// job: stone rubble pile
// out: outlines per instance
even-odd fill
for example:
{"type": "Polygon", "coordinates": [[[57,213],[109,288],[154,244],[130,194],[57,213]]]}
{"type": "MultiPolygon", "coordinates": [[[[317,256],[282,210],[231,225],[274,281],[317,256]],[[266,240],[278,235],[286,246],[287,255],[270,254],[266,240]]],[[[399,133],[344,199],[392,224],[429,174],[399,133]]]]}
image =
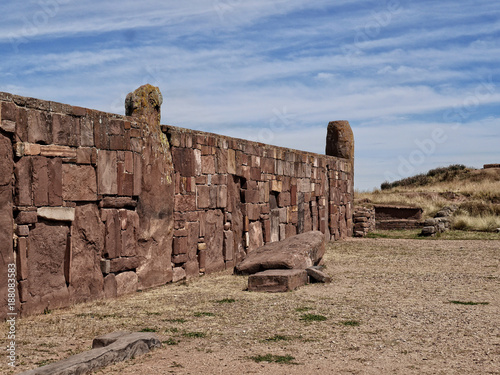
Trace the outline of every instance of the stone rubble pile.
{"type": "Polygon", "coordinates": [[[453,213],[457,210],[457,206],[452,205],[445,207],[436,213],[435,217],[425,220],[423,229],[419,236],[433,236],[437,233],[441,233],[446,231],[451,228],[452,221],[452,217],[453,213]]]}

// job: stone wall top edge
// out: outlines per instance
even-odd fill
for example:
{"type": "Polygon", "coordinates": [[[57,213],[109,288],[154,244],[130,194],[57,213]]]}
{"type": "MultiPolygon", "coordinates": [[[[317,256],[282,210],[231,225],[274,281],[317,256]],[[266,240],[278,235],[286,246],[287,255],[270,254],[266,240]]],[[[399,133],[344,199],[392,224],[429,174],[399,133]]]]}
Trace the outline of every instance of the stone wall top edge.
{"type": "Polygon", "coordinates": [[[80,117],[91,114],[105,116],[120,120],[137,122],[137,119],[122,115],[74,105],[24,96],[17,95],[5,92],[0,92],[0,102],[13,102],[19,107],[23,107],[31,109],[44,111],[61,114],[71,115],[80,117]]]}
{"type": "MultiPolygon", "coordinates": [[[[136,118],[113,113],[56,102],[29,97],[22,96],[0,91],[0,102],[13,102],[18,106],[55,113],[60,113],[68,115],[72,115],[87,116],[92,114],[97,115],[110,117],[117,120],[129,121],[139,123],[140,121],[136,118]]],[[[285,152],[290,152],[322,158],[333,161],[349,161],[347,159],[306,151],[277,146],[239,138],[222,135],[199,130],[189,129],[171,125],[161,125],[164,132],[171,131],[189,133],[195,135],[210,136],[220,138],[218,139],[232,140],[256,146],[281,150],[285,152]]]]}
{"type": "Polygon", "coordinates": [[[299,153],[316,157],[325,158],[326,160],[337,161],[348,161],[348,159],[321,154],[316,153],[312,152],[289,148],[268,144],[258,142],[235,137],[232,137],[209,132],[184,128],[172,125],[162,125],[162,132],[175,131],[173,132],[189,133],[195,135],[210,136],[220,138],[226,140],[236,140],[236,141],[254,145],[255,146],[268,148],[277,149],[287,152],[299,153]]]}

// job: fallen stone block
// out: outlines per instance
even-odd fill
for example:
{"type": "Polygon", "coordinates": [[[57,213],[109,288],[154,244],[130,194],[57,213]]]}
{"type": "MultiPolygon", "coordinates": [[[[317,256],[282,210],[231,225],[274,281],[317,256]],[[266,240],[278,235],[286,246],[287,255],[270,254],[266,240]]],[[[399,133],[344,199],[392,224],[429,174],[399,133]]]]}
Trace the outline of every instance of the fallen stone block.
{"type": "Polygon", "coordinates": [[[272,269],[261,272],[259,272],[249,276],[248,283],[248,290],[258,292],[286,292],[297,289],[297,288],[306,284],[307,282],[307,273],[305,270],[293,269],[272,269]]]}
{"type": "Polygon", "coordinates": [[[314,265],[318,265],[325,252],[325,235],[319,231],[311,231],[290,237],[282,241],[278,242],[269,243],[249,253],[242,262],[235,267],[235,273],[246,275],[250,275],[262,271],[270,269],[299,269],[303,270],[314,265]]]}
{"type": "Polygon", "coordinates": [[[145,333],[115,332],[94,339],[92,350],[75,355],[61,361],[21,373],[20,375],[57,375],[86,374],[109,365],[129,359],[147,353],[152,349],[161,346],[161,343],[157,336],[151,333],[145,333]]]}
{"type": "Polygon", "coordinates": [[[326,283],[330,283],[331,281],[331,277],[325,273],[321,271],[318,267],[310,267],[306,269],[308,276],[316,282],[326,283]]]}

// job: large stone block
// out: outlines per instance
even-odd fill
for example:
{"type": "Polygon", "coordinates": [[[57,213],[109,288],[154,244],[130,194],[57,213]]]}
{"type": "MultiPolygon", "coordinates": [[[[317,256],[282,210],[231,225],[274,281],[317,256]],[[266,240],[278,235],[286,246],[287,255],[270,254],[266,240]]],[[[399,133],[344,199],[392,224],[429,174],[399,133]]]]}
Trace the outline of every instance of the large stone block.
{"type": "Polygon", "coordinates": [[[118,210],[114,209],[107,209],[102,211],[102,219],[105,223],[105,243],[102,256],[109,259],[120,257],[122,251],[121,224],[118,210]]]}
{"type": "Polygon", "coordinates": [[[183,212],[196,211],[197,208],[196,203],[196,195],[176,195],[175,198],[175,203],[174,210],[177,212],[183,212]]]}
{"type": "Polygon", "coordinates": [[[48,205],[49,180],[47,158],[38,156],[32,158],[33,167],[32,172],[32,181],[33,201],[34,205],[39,207],[48,205]]]}
{"type": "Polygon", "coordinates": [[[264,245],[263,236],[262,223],[261,225],[260,221],[258,221],[250,223],[249,228],[249,240],[248,251],[249,253],[259,248],[264,245]]]}
{"type": "Polygon", "coordinates": [[[312,231],[291,237],[279,242],[273,242],[265,245],[249,253],[245,259],[235,267],[235,272],[241,274],[251,274],[269,269],[305,269],[319,263],[324,255],[326,243],[324,235],[318,231],[312,231]]]}
{"type": "Polygon", "coordinates": [[[64,164],[62,167],[62,177],[63,199],[67,201],[97,201],[97,188],[96,173],[93,166],[87,165],[64,164]]]}
{"type": "Polygon", "coordinates": [[[68,115],[54,114],[52,117],[52,129],[53,143],[57,145],[74,146],[78,146],[80,139],[80,121],[78,118],[68,115]]]}
{"type": "Polygon", "coordinates": [[[10,185],[12,181],[12,174],[14,166],[13,162],[12,145],[10,139],[0,134],[0,186],[10,185]]]}
{"type": "Polygon", "coordinates": [[[131,271],[125,272],[119,274],[115,276],[117,288],[117,296],[120,296],[130,294],[136,292],[138,288],[138,277],[136,272],[131,271]]]}
{"type": "Polygon", "coordinates": [[[224,258],[226,262],[228,261],[232,261],[234,258],[234,235],[232,231],[224,231],[224,258]]]}
{"type": "Polygon", "coordinates": [[[173,161],[175,170],[179,172],[183,177],[191,177],[199,175],[201,172],[202,166],[201,155],[201,151],[189,148],[173,148],[172,153],[173,161]]]}
{"type": "Polygon", "coordinates": [[[97,169],[98,190],[98,194],[107,195],[115,195],[118,193],[117,178],[117,156],[115,151],[109,151],[99,150],[98,156],[97,169]]]}
{"type": "Polygon", "coordinates": [[[131,257],[137,255],[137,233],[139,229],[139,223],[140,219],[136,211],[126,210],[120,210],[119,213],[121,228],[121,239],[122,245],[120,255],[126,257],[131,257]]]}
{"type": "Polygon", "coordinates": [[[48,177],[49,181],[48,192],[48,202],[50,206],[63,206],[63,179],[62,162],[61,158],[50,158],[47,163],[48,167],[48,177]]]}
{"type": "Polygon", "coordinates": [[[294,290],[301,286],[305,285],[307,282],[307,273],[305,270],[293,269],[273,269],[250,275],[248,281],[248,290],[256,292],[286,292],[294,290]]]}
{"type": "Polygon", "coordinates": [[[223,246],[223,222],[224,214],[219,210],[211,210],[206,213],[205,218],[206,231],[205,236],[205,241],[207,245],[206,256],[206,263],[205,267],[206,273],[211,273],[220,271],[225,269],[224,261],[223,246]]]}
{"type": "Polygon", "coordinates": [[[27,141],[31,143],[39,143],[48,145],[53,143],[52,128],[52,114],[48,112],[33,110],[28,111],[28,131],[27,133],[28,137],[27,141]]]}
{"type": "MultiPolygon", "coordinates": [[[[32,197],[32,163],[30,157],[25,157],[16,162],[14,171],[15,175],[15,192],[16,190],[15,199],[15,203],[19,206],[30,206],[33,204],[32,197]]],[[[4,179],[4,183],[7,180],[5,176],[9,176],[9,174],[2,170],[2,175],[4,179]]],[[[7,167],[7,164],[3,164],[0,168],[7,167]]]]}
{"type": "Polygon", "coordinates": [[[101,254],[104,248],[105,236],[105,226],[101,221],[98,208],[95,204],[86,204],[88,205],[77,206],[75,210],[75,220],[72,227],[71,240],[72,257],[70,271],[70,281],[69,290],[72,301],[77,302],[103,298],[104,294],[103,290],[104,282],[102,273],[100,267],[101,254]]]}
{"type": "Polygon", "coordinates": [[[67,305],[69,302],[69,293],[66,285],[68,281],[65,276],[65,268],[68,266],[70,246],[68,239],[69,235],[69,228],[65,225],[50,225],[43,223],[37,223],[35,228],[30,231],[28,251],[28,273],[29,297],[26,303],[26,312],[41,312],[46,308],[50,309],[67,305]]]}
{"type": "MultiPolygon", "coordinates": [[[[8,301],[8,264],[14,264],[13,239],[13,219],[12,206],[13,204],[12,189],[10,184],[2,186],[0,184],[0,270],[0,306],[3,306],[0,310],[0,319],[6,318],[8,301]]],[[[0,154],[2,151],[0,148],[0,154]]]]}

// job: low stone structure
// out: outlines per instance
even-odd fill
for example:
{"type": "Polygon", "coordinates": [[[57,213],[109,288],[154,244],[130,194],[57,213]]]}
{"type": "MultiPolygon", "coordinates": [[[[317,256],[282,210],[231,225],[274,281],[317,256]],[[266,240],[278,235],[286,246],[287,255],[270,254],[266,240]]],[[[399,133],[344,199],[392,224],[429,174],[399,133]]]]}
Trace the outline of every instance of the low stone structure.
{"type": "Polygon", "coordinates": [[[483,167],[483,169],[500,168],[500,164],[486,164],[483,167]]]}
{"type": "Polygon", "coordinates": [[[455,205],[445,207],[436,213],[435,217],[425,220],[420,236],[433,236],[438,233],[443,233],[451,228],[452,221],[452,217],[453,213],[457,210],[457,206],[453,206],[455,205]]]}
{"type": "Polygon", "coordinates": [[[375,213],[376,229],[381,230],[391,230],[414,229],[422,228],[423,224],[421,220],[423,211],[422,208],[416,207],[400,206],[374,205],[375,213]]]}
{"type": "Polygon", "coordinates": [[[353,217],[354,231],[353,235],[356,237],[365,237],[369,233],[374,231],[376,227],[375,209],[372,207],[365,207],[359,206],[354,209],[353,217]]]}
{"type": "Polygon", "coordinates": [[[326,243],[325,242],[325,237],[320,231],[311,231],[285,239],[284,241],[271,243],[265,245],[248,254],[243,261],[236,265],[235,270],[235,274],[249,275],[266,270],[273,269],[299,269],[304,270],[309,267],[319,264],[325,252],[326,243]]]}
{"type": "Polygon", "coordinates": [[[52,363],[48,365],[21,373],[18,375],[58,375],[81,374],[87,374],[99,369],[115,363],[124,361],[147,353],[154,348],[161,347],[161,342],[155,334],[149,333],[132,333],[123,331],[113,333],[98,337],[93,341],[92,350],[75,355],[64,360],[52,363]]]}
{"type": "Polygon", "coordinates": [[[308,280],[308,276],[306,270],[302,269],[270,269],[265,271],[259,272],[249,276],[248,283],[248,290],[258,292],[286,292],[294,290],[306,284],[308,280]]]}

